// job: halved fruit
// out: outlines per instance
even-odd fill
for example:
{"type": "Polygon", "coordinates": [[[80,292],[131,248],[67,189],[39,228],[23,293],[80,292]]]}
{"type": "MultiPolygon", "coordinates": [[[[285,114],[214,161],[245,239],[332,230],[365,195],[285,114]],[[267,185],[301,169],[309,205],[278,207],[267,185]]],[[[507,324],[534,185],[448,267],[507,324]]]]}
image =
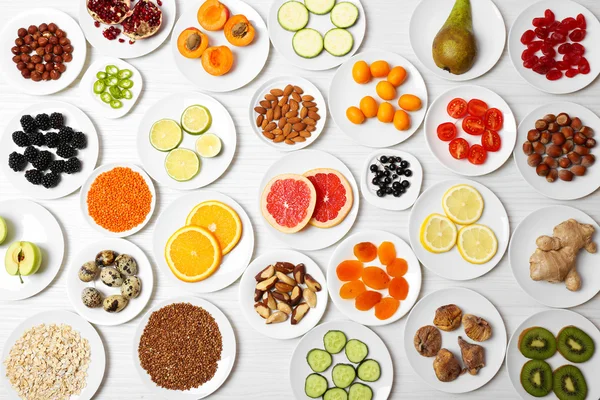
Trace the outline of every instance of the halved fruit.
{"type": "Polygon", "coordinates": [[[243,15],[233,15],[227,22],[224,27],[224,33],[228,42],[233,45],[243,47],[251,44],[255,36],[255,29],[247,18],[243,15]]]}
{"type": "Polygon", "coordinates": [[[586,399],[588,391],[587,384],[584,376],[580,369],[572,365],[563,365],[555,370],[553,374],[553,389],[555,394],[559,400],[582,400],[586,399]]]}
{"type": "Polygon", "coordinates": [[[217,135],[210,133],[205,133],[200,136],[197,140],[195,146],[196,150],[201,157],[210,158],[217,156],[220,152],[222,147],[221,141],[217,135]]]}
{"type": "Polygon", "coordinates": [[[468,185],[462,184],[454,186],[447,190],[442,199],[442,204],[445,214],[455,223],[461,225],[469,225],[477,222],[483,213],[484,205],[484,201],[481,195],[476,189],[468,185]]]}
{"type": "Polygon", "coordinates": [[[464,259],[469,262],[475,264],[483,264],[491,260],[496,254],[498,247],[498,242],[494,233],[489,227],[478,224],[474,224],[461,228],[458,233],[457,244],[459,252],[464,259]]]}
{"type": "Polygon", "coordinates": [[[178,181],[188,181],[198,174],[200,167],[200,160],[196,153],[188,149],[179,148],[170,151],[165,160],[165,169],[170,177],[178,181]]]}
{"type": "Polygon", "coordinates": [[[221,76],[227,74],[233,66],[234,60],[234,55],[229,47],[225,46],[216,46],[212,47],[208,47],[203,53],[201,57],[202,66],[207,73],[214,76],[221,76]]]}
{"type": "Polygon", "coordinates": [[[454,247],[457,237],[457,230],[455,224],[448,218],[439,214],[430,214],[424,221],[421,226],[420,233],[420,241],[422,246],[427,250],[434,253],[441,253],[449,251],[454,247]]]}
{"type": "Polygon", "coordinates": [[[209,41],[208,37],[198,29],[193,27],[189,27],[181,32],[177,40],[177,47],[181,55],[187,58],[199,58],[207,47],[208,47],[209,41]]]}
{"type": "Polygon", "coordinates": [[[309,222],[313,214],[317,200],[317,194],[312,182],[302,175],[292,174],[283,174],[275,177],[266,185],[262,193],[261,200],[261,211],[263,216],[271,226],[283,233],[294,233],[299,231],[305,227],[309,222]]]}
{"type": "Polygon", "coordinates": [[[210,127],[212,123],[212,116],[209,110],[205,106],[199,105],[193,105],[186,108],[182,114],[181,119],[181,127],[187,132],[193,135],[198,135],[207,131],[210,127]]]}
{"type": "Polygon", "coordinates": [[[339,171],[332,169],[325,168],[321,169],[314,169],[302,174],[310,180],[316,191],[317,199],[315,209],[309,224],[321,228],[329,228],[337,225],[343,221],[351,210],[353,203],[353,197],[352,188],[346,178],[339,171]]]}
{"type": "Polygon", "coordinates": [[[183,138],[182,130],[179,124],[175,121],[171,119],[162,119],[157,121],[152,125],[150,133],[150,144],[156,149],[164,152],[169,151],[179,146],[183,138]]]}
{"type": "Polygon", "coordinates": [[[223,29],[223,28],[229,17],[229,9],[217,0],[206,0],[199,9],[197,15],[198,21],[203,28],[210,31],[217,31],[223,29]]]}
{"type": "Polygon", "coordinates": [[[229,206],[219,201],[205,201],[195,206],[189,214],[186,220],[186,225],[199,226],[208,230],[215,236],[222,250],[222,255],[226,255],[236,246],[240,239],[242,234],[242,223],[236,211],[229,206]]]}
{"type": "Polygon", "coordinates": [[[30,242],[24,241],[19,241],[11,244],[7,250],[5,256],[5,268],[8,274],[14,276],[19,276],[22,284],[23,282],[21,276],[28,276],[36,273],[40,268],[42,260],[42,254],[38,246],[30,242]]]}
{"type": "Polygon", "coordinates": [[[197,282],[208,278],[218,269],[222,258],[222,252],[218,242],[214,235],[204,228],[196,226],[185,226],[176,231],[168,240],[165,247],[165,258],[168,265],[175,276],[179,279],[186,282],[197,282]]]}
{"type": "Polygon", "coordinates": [[[6,222],[4,219],[5,218],[0,217],[0,244],[2,244],[6,238],[7,236],[8,230],[6,222]]]}

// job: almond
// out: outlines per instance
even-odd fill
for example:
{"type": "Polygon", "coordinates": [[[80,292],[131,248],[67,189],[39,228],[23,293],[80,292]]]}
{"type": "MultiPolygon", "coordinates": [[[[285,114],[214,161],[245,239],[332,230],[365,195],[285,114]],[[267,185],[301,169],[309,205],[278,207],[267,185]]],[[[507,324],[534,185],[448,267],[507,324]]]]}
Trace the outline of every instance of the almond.
{"type": "Polygon", "coordinates": [[[271,122],[273,119],[274,115],[274,111],[273,109],[269,109],[268,111],[267,109],[266,117],[267,121],[271,122]]]}
{"type": "Polygon", "coordinates": [[[313,119],[306,117],[308,118],[304,118],[302,122],[306,124],[307,125],[316,125],[316,121],[313,119]]]}
{"type": "Polygon", "coordinates": [[[312,101],[310,102],[314,101],[314,97],[310,95],[304,95],[301,97],[302,101],[312,101]]]}
{"type": "Polygon", "coordinates": [[[298,110],[299,108],[299,104],[296,100],[292,99],[290,99],[289,102],[290,110],[298,110]]]}
{"type": "Polygon", "coordinates": [[[311,290],[307,288],[305,288],[302,294],[303,298],[310,307],[311,308],[315,308],[317,304],[317,300],[316,293],[311,290]]]}
{"type": "Polygon", "coordinates": [[[305,129],[307,125],[305,123],[299,122],[298,123],[294,123],[292,127],[294,131],[301,131],[305,129]]]}
{"type": "Polygon", "coordinates": [[[285,139],[285,135],[277,135],[279,136],[275,136],[275,138],[273,140],[274,143],[279,143],[284,141],[285,139]]]}
{"type": "Polygon", "coordinates": [[[299,133],[295,131],[293,131],[285,137],[287,138],[285,139],[293,139],[298,136],[299,136],[299,133]]]}
{"type": "Polygon", "coordinates": [[[308,113],[308,117],[316,121],[320,120],[320,116],[317,112],[311,111],[309,109],[308,113]]]}
{"type": "Polygon", "coordinates": [[[299,136],[292,138],[291,140],[297,143],[301,142],[305,142],[306,140],[306,138],[299,136]]]}
{"type": "Polygon", "coordinates": [[[270,140],[273,140],[275,137],[275,135],[270,132],[264,131],[262,133],[264,137],[265,137],[270,140]]]}
{"type": "Polygon", "coordinates": [[[308,131],[307,130],[299,132],[299,136],[306,138],[307,138],[311,137],[311,133],[308,131]]]}
{"type": "Polygon", "coordinates": [[[280,118],[278,121],[278,127],[279,129],[283,129],[287,123],[287,119],[285,118],[280,118]]]}
{"type": "Polygon", "coordinates": [[[311,101],[303,101],[302,104],[303,106],[308,108],[311,107],[315,107],[316,105],[317,104],[311,101]]]}
{"type": "Polygon", "coordinates": [[[286,123],[282,130],[284,135],[288,135],[292,130],[292,124],[290,123],[286,123]]]}
{"type": "Polygon", "coordinates": [[[264,114],[266,113],[266,109],[264,107],[260,106],[257,106],[254,108],[255,112],[256,112],[260,114],[264,114]]]}
{"type": "Polygon", "coordinates": [[[266,100],[272,102],[272,101],[276,101],[277,99],[277,97],[269,93],[270,94],[266,94],[264,97],[266,100]]]}
{"type": "Polygon", "coordinates": [[[283,90],[275,88],[270,90],[270,94],[274,96],[279,97],[283,96],[284,94],[283,90]]]}
{"type": "Polygon", "coordinates": [[[285,143],[289,145],[295,145],[295,142],[290,139],[285,139],[285,143]]]}
{"type": "Polygon", "coordinates": [[[289,84],[284,88],[283,93],[285,96],[289,96],[293,91],[294,89],[293,85],[289,84]]]}
{"type": "Polygon", "coordinates": [[[298,111],[296,110],[289,110],[285,115],[286,118],[288,119],[292,118],[297,117],[298,113],[298,111]]]}
{"type": "Polygon", "coordinates": [[[290,105],[286,103],[287,104],[284,104],[281,108],[281,115],[285,115],[289,110],[290,112],[290,105]]]}
{"type": "Polygon", "coordinates": [[[301,97],[297,92],[293,92],[292,94],[292,98],[297,102],[299,103],[303,100],[301,100],[301,97]]]}
{"type": "Polygon", "coordinates": [[[264,115],[260,114],[257,117],[256,121],[256,125],[257,127],[261,127],[262,123],[264,119],[264,115]]]}
{"type": "Polygon", "coordinates": [[[318,112],[319,110],[319,108],[317,107],[309,107],[309,109],[308,107],[309,111],[318,112]]]}
{"type": "Polygon", "coordinates": [[[278,104],[281,108],[283,105],[288,103],[288,98],[289,97],[285,96],[281,98],[278,103],[278,104]]]}
{"type": "Polygon", "coordinates": [[[316,130],[316,126],[307,126],[306,129],[306,131],[310,132],[314,132],[316,130]]]}
{"type": "Polygon", "coordinates": [[[305,107],[304,106],[301,110],[300,115],[301,118],[306,118],[308,116],[308,112],[309,112],[307,108],[305,107]]]}
{"type": "Polygon", "coordinates": [[[294,86],[294,92],[298,93],[298,94],[302,95],[304,92],[302,88],[298,86],[294,86]]]}
{"type": "Polygon", "coordinates": [[[281,113],[282,110],[280,106],[278,105],[274,108],[273,113],[273,119],[278,120],[280,119],[282,114],[281,113]]]}
{"type": "Polygon", "coordinates": [[[265,131],[269,132],[273,130],[277,127],[277,124],[274,122],[269,122],[264,129],[265,131]]]}
{"type": "Polygon", "coordinates": [[[266,100],[261,100],[259,104],[264,108],[267,109],[271,108],[271,104],[270,102],[266,100]]]}
{"type": "Polygon", "coordinates": [[[271,131],[272,134],[277,136],[278,135],[282,135],[282,130],[280,129],[273,129],[275,130],[271,131]]]}
{"type": "Polygon", "coordinates": [[[264,129],[269,122],[265,119],[264,119],[261,124],[261,127],[264,131],[264,129]]]}
{"type": "Polygon", "coordinates": [[[301,122],[302,119],[298,117],[291,117],[293,118],[289,118],[288,117],[287,122],[292,124],[292,125],[296,123],[301,122]]]}

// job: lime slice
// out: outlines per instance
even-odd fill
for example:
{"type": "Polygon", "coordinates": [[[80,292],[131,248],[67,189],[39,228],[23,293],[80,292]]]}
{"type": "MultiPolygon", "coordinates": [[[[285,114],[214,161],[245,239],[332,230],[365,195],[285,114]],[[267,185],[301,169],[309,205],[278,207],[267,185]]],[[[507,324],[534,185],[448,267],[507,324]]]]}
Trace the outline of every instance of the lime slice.
{"type": "Polygon", "coordinates": [[[212,117],[209,110],[205,107],[200,105],[193,105],[185,109],[181,117],[181,125],[184,130],[189,133],[196,135],[201,134],[205,132],[210,128],[212,121],[212,117]]]}
{"type": "Polygon", "coordinates": [[[220,153],[222,146],[221,140],[217,135],[210,133],[205,133],[198,138],[196,142],[196,150],[201,157],[211,158],[216,156],[220,153]]]}
{"type": "Polygon", "coordinates": [[[160,151],[169,151],[174,149],[179,146],[183,138],[183,134],[181,128],[177,122],[171,119],[161,119],[152,125],[150,133],[150,142],[153,147],[160,151]]]}
{"type": "Polygon", "coordinates": [[[181,148],[183,149],[175,149],[170,151],[165,160],[165,167],[167,172],[170,177],[178,181],[188,181],[194,177],[200,170],[200,160],[196,153],[191,150],[181,148]]]}
{"type": "Polygon", "coordinates": [[[1,216],[0,218],[0,244],[2,244],[6,238],[8,229],[7,228],[6,222],[1,216]]]}

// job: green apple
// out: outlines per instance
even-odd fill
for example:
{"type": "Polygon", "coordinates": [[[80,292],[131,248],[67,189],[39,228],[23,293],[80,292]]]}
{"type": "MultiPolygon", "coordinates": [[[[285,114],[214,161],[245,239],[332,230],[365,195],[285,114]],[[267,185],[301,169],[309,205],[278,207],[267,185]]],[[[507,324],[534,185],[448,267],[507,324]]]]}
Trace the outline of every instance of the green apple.
{"type": "Polygon", "coordinates": [[[42,255],[38,246],[30,242],[24,241],[19,241],[11,244],[8,249],[5,256],[5,267],[8,274],[19,277],[23,283],[21,276],[28,276],[34,274],[39,270],[42,260],[42,255]]]}
{"type": "Polygon", "coordinates": [[[2,244],[6,238],[8,229],[7,228],[6,221],[3,219],[5,218],[0,217],[0,244],[2,244]]]}

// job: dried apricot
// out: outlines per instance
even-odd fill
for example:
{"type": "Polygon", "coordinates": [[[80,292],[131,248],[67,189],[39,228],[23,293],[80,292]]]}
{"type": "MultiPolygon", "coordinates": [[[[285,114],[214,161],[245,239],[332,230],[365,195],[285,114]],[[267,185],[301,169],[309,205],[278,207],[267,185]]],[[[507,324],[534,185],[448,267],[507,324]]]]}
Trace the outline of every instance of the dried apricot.
{"type": "Polygon", "coordinates": [[[399,99],[398,104],[403,110],[410,111],[417,111],[422,108],[422,104],[421,100],[418,96],[410,94],[403,94],[399,99]]]}
{"type": "Polygon", "coordinates": [[[377,256],[377,247],[373,243],[369,242],[362,242],[355,245],[353,249],[354,254],[359,261],[365,262],[369,262],[374,260],[377,256]]]}
{"type": "Polygon", "coordinates": [[[388,288],[390,296],[398,300],[406,300],[409,290],[409,285],[405,278],[401,277],[399,278],[393,278],[390,283],[388,288]]]}
{"type": "Polygon", "coordinates": [[[368,64],[364,61],[357,61],[354,65],[352,69],[352,76],[356,83],[363,84],[368,83],[371,79],[371,72],[368,64]]]}
{"type": "Polygon", "coordinates": [[[380,320],[384,320],[388,319],[394,315],[398,309],[400,305],[400,303],[397,299],[389,297],[385,297],[380,302],[375,305],[375,316],[380,320]]]}
{"type": "Polygon", "coordinates": [[[342,299],[354,299],[366,291],[366,286],[362,281],[358,280],[354,280],[346,283],[341,286],[339,293],[342,299]]]}
{"type": "Polygon", "coordinates": [[[388,266],[387,264],[386,270],[388,274],[389,275],[393,277],[401,277],[405,275],[408,270],[408,264],[406,260],[402,258],[395,258],[388,266]]]}
{"type": "Polygon", "coordinates": [[[378,120],[385,123],[389,123],[393,121],[394,115],[394,107],[388,102],[384,102],[379,105],[379,107],[377,115],[378,120]]]}
{"type": "Polygon", "coordinates": [[[376,87],[376,91],[379,97],[383,99],[384,100],[392,100],[396,98],[396,90],[394,86],[390,83],[386,81],[381,81],[377,83],[376,87]]]}
{"type": "Polygon", "coordinates": [[[389,286],[390,279],[387,273],[382,269],[378,267],[368,267],[363,269],[362,274],[362,279],[365,284],[369,287],[373,289],[380,290],[385,289],[389,286]]]}
{"type": "Polygon", "coordinates": [[[382,297],[383,297],[381,293],[374,291],[365,291],[355,298],[355,308],[361,311],[366,311],[372,308],[381,301],[382,297]]]}
{"type": "Polygon", "coordinates": [[[379,245],[378,252],[378,256],[381,264],[388,266],[396,257],[396,251],[395,247],[393,243],[388,241],[384,241],[379,245]]]}
{"type": "Polygon", "coordinates": [[[346,115],[349,121],[355,124],[362,124],[365,120],[365,116],[362,111],[358,108],[354,106],[350,106],[346,111],[346,115]]]}
{"type": "Polygon", "coordinates": [[[337,276],[340,281],[352,281],[360,279],[362,275],[363,271],[363,263],[359,261],[353,260],[346,260],[337,265],[336,272],[337,276]]]}
{"type": "Polygon", "coordinates": [[[382,77],[386,77],[389,73],[390,71],[390,67],[387,61],[380,60],[372,63],[370,67],[371,76],[380,78],[382,77]]]}
{"type": "Polygon", "coordinates": [[[401,131],[405,131],[409,129],[410,129],[411,124],[411,120],[409,115],[406,111],[402,110],[397,110],[394,115],[393,122],[396,129],[401,131]]]}
{"type": "Polygon", "coordinates": [[[376,116],[378,111],[378,104],[376,100],[371,96],[366,96],[361,99],[360,104],[360,109],[363,113],[366,118],[371,118],[376,116]]]}
{"type": "Polygon", "coordinates": [[[397,67],[392,68],[388,75],[387,79],[390,83],[396,87],[400,86],[406,79],[407,75],[406,71],[403,67],[399,66],[395,66],[397,67]]]}

